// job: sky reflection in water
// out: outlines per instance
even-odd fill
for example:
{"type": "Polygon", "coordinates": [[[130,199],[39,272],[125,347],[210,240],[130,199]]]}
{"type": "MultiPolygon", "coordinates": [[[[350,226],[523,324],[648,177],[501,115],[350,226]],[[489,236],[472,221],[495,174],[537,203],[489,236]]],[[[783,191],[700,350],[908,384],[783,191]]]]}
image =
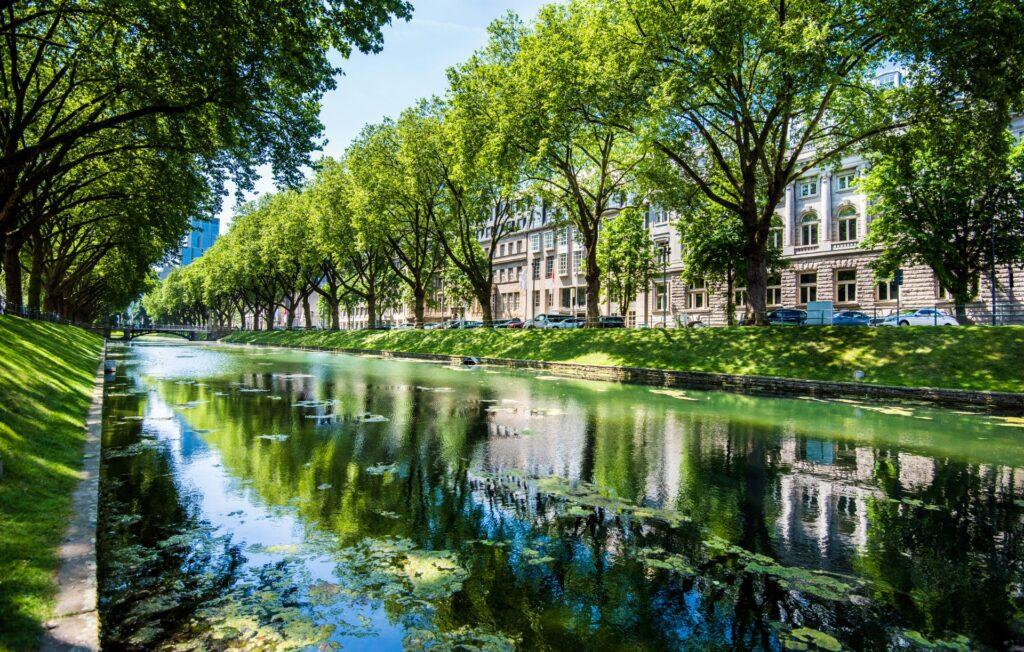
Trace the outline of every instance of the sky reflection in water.
{"type": "Polygon", "coordinates": [[[106,648],[193,647],[395,649],[444,649],[463,644],[484,648],[625,649],[733,648],[872,649],[943,644],[999,647],[1022,642],[1020,588],[1024,466],[1021,420],[922,408],[676,391],[561,379],[496,370],[303,352],[141,344],[111,350],[120,367],[107,384],[100,540],[101,594],[106,648]]]}

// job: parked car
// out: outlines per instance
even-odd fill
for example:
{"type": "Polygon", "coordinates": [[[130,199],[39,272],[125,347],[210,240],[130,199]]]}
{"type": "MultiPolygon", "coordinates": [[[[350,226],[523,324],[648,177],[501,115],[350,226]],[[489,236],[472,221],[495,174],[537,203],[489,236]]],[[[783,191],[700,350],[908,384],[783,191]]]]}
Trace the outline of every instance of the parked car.
{"type": "Polygon", "coordinates": [[[493,322],[492,327],[495,328],[520,328],[522,325],[522,320],[518,318],[509,319],[497,320],[493,322]]]}
{"type": "Polygon", "coordinates": [[[772,325],[803,325],[807,320],[807,312],[799,309],[784,309],[771,310],[766,316],[768,323],[772,325]]]}
{"type": "Polygon", "coordinates": [[[834,313],[832,320],[832,325],[851,326],[867,326],[871,325],[871,318],[865,313],[853,310],[844,310],[834,313]]]}
{"type": "Polygon", "coordinates": [[[881,323],[882,326],[935,325],[960,325],[957,320],[944,311],[938,309],[923,308],[901,311],[900,313],[887,316],[881,323]]]}
{"type": "Polygon", "coordinates": [[[455,319],[457,320],[452,320],[446,323],[444,327],[446,329],[465,329],[478,328],[482,326],[482,322],[478,321],[455,319]]]}
{"type": "Polygon", "coordinates": [[[523,323],[523,328],[527,329],[540,328],[555,328],[555,325],[570,318],[568,315],[546,314],[539,314],[523,323]]]}
{"type": "Polygon", "coordinates": [[[599,316],[598,327],[601,328],[625,328],[625,319],[620,316],[599,316]]]}
{"type": "Polygon", "coordinates": [[[439,329],[444,327],[442,323],[434,322],[431,322],[424,324],[424,330],[432,330],[439,329]]]}
{"type": "Polygon", "coordinates": [[[552,324],[551,328],[562,329],[575,329],[584,327],[586,324],[586,319],[579,317],[569,317],[561,321],[552,324]]]}

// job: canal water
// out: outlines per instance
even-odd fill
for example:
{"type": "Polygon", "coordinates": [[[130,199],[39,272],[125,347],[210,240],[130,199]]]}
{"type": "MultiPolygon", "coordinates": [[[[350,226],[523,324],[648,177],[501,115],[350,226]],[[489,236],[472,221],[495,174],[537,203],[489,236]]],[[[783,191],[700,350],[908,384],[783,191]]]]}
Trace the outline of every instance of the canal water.
{"type": "Polygon", "coordinates": [[[904,406],[672,390],[555,378],[543,374],[285,350],[142,343],[109,349],[118,371],[106,381],[99,545],[100,594],[104,649],[428,649],[654,650],[659,649],[850,649],[1001,648],[1024,643],[1024,419],[904,406]]]}

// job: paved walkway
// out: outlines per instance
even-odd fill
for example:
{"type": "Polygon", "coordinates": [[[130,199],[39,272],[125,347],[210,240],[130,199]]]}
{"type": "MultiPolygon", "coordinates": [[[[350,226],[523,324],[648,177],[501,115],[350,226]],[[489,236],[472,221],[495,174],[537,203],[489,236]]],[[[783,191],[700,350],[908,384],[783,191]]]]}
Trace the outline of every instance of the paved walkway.
{"type": "Polygon", "coordinates": [[[41,645],[42,651],[99,651],[99,620],[97,606],[96,532],[98,513],[103,388],[104,376],[104,355],[101,359],[94,385],[91,404],[86,421],[86,439],[83,464],[79,484],[72,497],[72,514],[65,537],[60,549],[61,566],[58,575],[58,592],[54,617],[45,624],[41,645]]]}

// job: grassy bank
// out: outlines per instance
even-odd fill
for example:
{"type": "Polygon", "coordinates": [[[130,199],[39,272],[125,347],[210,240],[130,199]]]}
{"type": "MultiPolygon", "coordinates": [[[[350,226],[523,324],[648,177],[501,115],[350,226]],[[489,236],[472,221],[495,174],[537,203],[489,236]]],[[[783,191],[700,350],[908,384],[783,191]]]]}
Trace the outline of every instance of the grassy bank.
{"type": "Polygon", "coordinates": [[[57,569],[57,547],[63,535],[84,444],[84,424],[102,344],[101,338],[77,328],[36,322],[0,315],[0,458],[3,464],[3,475],[0,479],[0,650],[36,650],[42,622],[50,616],[55,589],[54,576],[57,569]]]}
{"type": "Polygon", "coordinates": [[[774,327],[770,328],[736,328],[649,330],[538,330],[398,331],[384,332],[350,331],[238,332],[224,339],[228,342],[328,347],[333,348],[458,355],[785,377],[802,379],[853,381],[856,369],[864,372],[863,382],[879,384],[1024,392],[1024,327],[914,327],[892,328],[821,327],[774,327]]]}

